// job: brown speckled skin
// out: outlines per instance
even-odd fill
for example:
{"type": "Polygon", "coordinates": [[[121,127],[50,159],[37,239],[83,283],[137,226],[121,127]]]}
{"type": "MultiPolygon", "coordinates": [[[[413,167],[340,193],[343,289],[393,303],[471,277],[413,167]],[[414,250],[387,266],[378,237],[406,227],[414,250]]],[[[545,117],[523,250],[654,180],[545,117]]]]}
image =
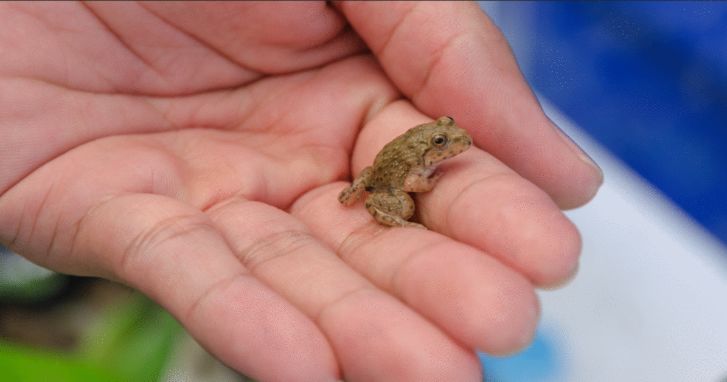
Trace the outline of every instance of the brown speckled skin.
{"type": "Polygon", "coordinates": [[[438,178],[434,171],[440,162],[459,154],[471,146],[472,140],[466,131],[458,127],[451,117],[442,117],[433,122],[416,126],[385,145],[376,157],[372,166],[365,168],[352,184],[340,193],[339,200],[343,205],[350,205],[360,198],[365,190],[370,193],[365,204],[367,209],[379,223],[389,226],[410,226],[424,228],[421,224],[407,221],[414,215],[415,205],[408,192],[425,192],[431,190],[438,178]]]}

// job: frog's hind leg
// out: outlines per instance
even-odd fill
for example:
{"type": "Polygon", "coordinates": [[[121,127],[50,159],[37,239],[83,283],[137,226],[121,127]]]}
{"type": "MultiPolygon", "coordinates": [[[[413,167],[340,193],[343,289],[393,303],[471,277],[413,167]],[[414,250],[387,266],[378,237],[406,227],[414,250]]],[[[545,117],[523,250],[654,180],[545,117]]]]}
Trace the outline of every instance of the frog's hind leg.
{"type": "Polygon", "coordinates": [[[389,192],[378,192],[370,194],[366,201],[365,206],[371,215],[381,224],[388,226],[398,226],[422,228],[427,229],[423,225],[406,220],[413,216],[415,207],[414,202],[409,194],[400,190],[394,190],[389,192]]]}
{"type": "Polygon", "coordinates": [[[366,185],[369,181],[372,173],[372,168],[367,166],[356,179],[354,179],[351,185],[343,190],[341,192],[338,197],[340,203],[347,206],[351,205],[357,201],[361,196],[365,190],[366,185]]]}

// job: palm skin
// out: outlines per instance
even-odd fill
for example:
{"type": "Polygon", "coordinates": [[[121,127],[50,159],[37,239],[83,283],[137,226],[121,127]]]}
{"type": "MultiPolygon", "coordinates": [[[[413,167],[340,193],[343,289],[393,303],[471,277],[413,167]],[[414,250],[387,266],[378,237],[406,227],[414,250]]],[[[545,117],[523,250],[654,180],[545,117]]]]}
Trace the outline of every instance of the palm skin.
{"type": "Polygon", "coordinates": [[[522,80],[501,36],[474,4],[358,3],[300,3],[120,3],[2,4],[0,30],[0,164],[0,241],[37,263],[62,272],[105,277],[128,284],[148,294],[176,316],[205,347],[229,365],[261,380],[476,380],[482,377],[473,349],[505,354],[525,345],[531,338],[539,312],[533,286],[559,284],[574,273],[581,244],[576,230],[557,208],[580,206],[593,196],[601,181],[599,171],[550,124],[522,80]],[[343,208],[335,199],[347,179],[369,164],[382,145],[409,127],[443,114],[452,115],[486,151],[474,148],[443,165],[446,174],[432,192],[417,197],[421,221],[434,231],[382,228],[361,207],[343,208]]]}

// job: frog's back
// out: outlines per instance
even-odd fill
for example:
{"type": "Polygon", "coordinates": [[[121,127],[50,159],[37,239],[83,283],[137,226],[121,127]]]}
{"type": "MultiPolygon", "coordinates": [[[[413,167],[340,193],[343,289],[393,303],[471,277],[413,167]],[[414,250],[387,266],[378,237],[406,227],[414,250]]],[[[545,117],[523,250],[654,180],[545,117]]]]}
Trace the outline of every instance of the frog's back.
{"type": "Polygon", "coordinates": [[[372,175],[367,188],[373,190],[400,189],[403,187],[404,181],[413,166],[422,165],[422,154],[426,149],[427,142],[419,140],[420,130],[426,125],[421,125],[408,131],[387,144],[376,157],[374,161],[372,175]]]}

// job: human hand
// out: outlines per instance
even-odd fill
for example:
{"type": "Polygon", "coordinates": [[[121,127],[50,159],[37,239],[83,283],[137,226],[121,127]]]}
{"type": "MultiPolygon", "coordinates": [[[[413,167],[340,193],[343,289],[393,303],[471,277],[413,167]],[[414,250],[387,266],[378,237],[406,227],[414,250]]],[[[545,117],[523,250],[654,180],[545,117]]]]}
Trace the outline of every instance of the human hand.
{"type": "Polygon", "coordinates": [[[559,284],[575,272],[580,245],[578,233],[558,208],[582,205],[594,195],[602,179],[599,171],[547,120],[520,74],[502,36],[473,3],[345,3],[333,8],[323,3],[112,3],[0,4],[0,169],[0,241],[35,262],[60,272],[104,277],[128,284],[151,296],[174,315],[200,343],[232,367],[261,380],[429,380],[473,380],[481,378],[474,348],[494,353],[509,353],[530,341],[539,313],[533,286],[559,284]],[[342,208],[335,198],[347,178],[369,164],[381,145],[410,127],[446,113],[472,134],[477,147],[443,164],[447,172],[432,192],[417,196],[420,219],[434,231],[382,228],[361,208],[342,208]]]}

